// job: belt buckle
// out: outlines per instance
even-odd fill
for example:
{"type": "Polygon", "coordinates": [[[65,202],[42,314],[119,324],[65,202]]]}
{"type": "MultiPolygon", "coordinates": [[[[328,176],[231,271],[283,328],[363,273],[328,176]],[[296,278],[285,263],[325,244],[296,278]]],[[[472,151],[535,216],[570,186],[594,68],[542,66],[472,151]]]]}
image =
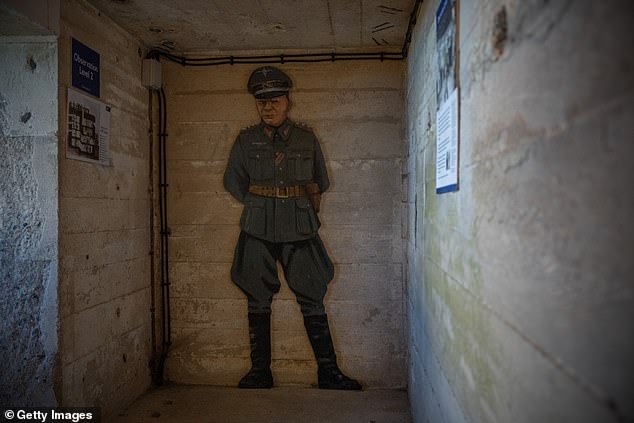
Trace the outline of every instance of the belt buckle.
{"type": "Polygon", "coordinates": [[[276,187],[276,197],[279,198],[289,198],[288,187],[276,187]],[[283,195],[282,193],[282,189],[284,193],[283,195]]]}

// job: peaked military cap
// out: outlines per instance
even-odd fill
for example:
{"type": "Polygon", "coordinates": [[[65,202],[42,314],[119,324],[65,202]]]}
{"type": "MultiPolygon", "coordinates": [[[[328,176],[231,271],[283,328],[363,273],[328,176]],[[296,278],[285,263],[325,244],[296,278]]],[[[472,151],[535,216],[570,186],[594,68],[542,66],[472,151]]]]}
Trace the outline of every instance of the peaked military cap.
{"type": "Polygon", "coordinates": [[[290,90],[292,86],[292,82],[288,75],[276,68],[271,66],[264,66],[253,71],[248,81],[247,87],[249,93],[253,95],[257,99],[265,99],[272,98],[287,94],[290,90]]]}

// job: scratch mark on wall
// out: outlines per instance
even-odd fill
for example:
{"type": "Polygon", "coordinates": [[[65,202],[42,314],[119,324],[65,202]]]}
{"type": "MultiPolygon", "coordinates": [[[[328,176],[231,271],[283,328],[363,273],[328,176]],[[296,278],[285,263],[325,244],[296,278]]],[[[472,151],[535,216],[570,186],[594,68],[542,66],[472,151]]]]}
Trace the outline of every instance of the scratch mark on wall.
{"type": "Polygon", "coordinates": [[[330,3],[330,1],[326,1],[328,16],[330,31],[331,41],[333,46],[337,45],[336,44],[334,26],[333,22],[332,11],[330,3]]]}
{"type": "Polygon", "coordinates": [[[398,14],[403,12],[403,10],[401,9],[390,7],[383,5],[378,5],[377,8],[381,13],[390,14],[395,15],[393,14],[398,14]]]}
{"type": "Polygon", "coordinates": [[[362,45],[363,43],[363,31],[364,27],[363,4],[363,0],[359,0],[359,12],[360,10],[359,17],[359,44],[362,45]]]}
{"type": "Polygon", "coordinates": [[[394,25],[389,22],[385,22],[385,23],[378,25],[374,27],[373,28],[371,32],[374,33],[386,30],[394,27],[394,25]]]}
{"type": "Polygon", "coordinates": [[[35,61],[32,56],[30,56],[27,61],[27,65],[28,65],[30,70],[33,72],[34,72],[37,67],[37,63],[35,61]]]}
{"type": "Polygon", "coordinates": [[[383,38],[382,37],[381,41],[378,40],[374,37],[372,37],[372,39],[375,43],[375,44],[379,46],[384,45],[389,45],[389,42],[383,38]]]}
{"type": "Polygon", "coordinates": [[[502,5],[502,7],[494,17],[493,33],[492,37],[492,41],[494,53],[494,58],[497,60],[504,52],[505,45],[508,38],[508,28],[506,7],[502,5]]]}
{"type": "Polygon", "coordinates": [[[373,31],[376,30],[382,29],[384,27],[391,25],[391,23],[389,22],[384,22],[380,24],[372,27],[373,31]]]}

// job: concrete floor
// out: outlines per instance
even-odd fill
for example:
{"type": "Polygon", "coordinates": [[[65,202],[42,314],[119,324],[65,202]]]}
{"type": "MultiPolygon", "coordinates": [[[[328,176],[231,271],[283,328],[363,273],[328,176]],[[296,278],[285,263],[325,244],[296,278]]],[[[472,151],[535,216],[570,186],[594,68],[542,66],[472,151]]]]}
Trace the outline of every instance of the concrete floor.
{"type": "Polygon", "coordinates": [[[360,392],[332,391],[313,388],[285,387],[268,390],[245,390],[221,387],[172,385],[148,391],[136,401],[123,413],[111,421],[115,423],[158,423],[162,422],[179,423],[282,423],[411,423],[410,410],[406,391],[383,390],[371,390],[360,392]]]}

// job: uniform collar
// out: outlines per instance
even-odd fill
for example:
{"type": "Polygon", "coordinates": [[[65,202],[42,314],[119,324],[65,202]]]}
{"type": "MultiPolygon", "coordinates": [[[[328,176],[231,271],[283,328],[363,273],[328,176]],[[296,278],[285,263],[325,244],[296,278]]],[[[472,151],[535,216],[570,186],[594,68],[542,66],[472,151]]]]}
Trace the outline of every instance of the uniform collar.
{"type": "Polygon", "coordinates": [[[290,136],[292,128],[292,122],[287,118],[278,128],[268,125],[263,122],[259,123],[262,131],[268,139],[272,140],[274,136],[276,129],[284,141],[288,140],[290,136]]]}

